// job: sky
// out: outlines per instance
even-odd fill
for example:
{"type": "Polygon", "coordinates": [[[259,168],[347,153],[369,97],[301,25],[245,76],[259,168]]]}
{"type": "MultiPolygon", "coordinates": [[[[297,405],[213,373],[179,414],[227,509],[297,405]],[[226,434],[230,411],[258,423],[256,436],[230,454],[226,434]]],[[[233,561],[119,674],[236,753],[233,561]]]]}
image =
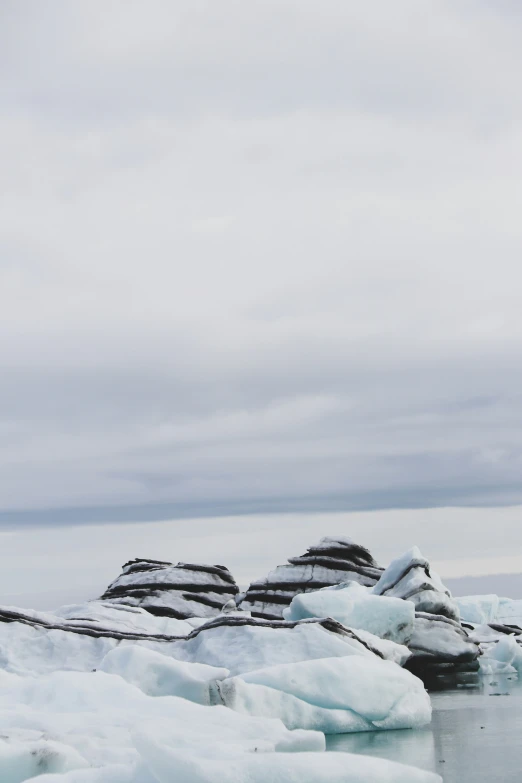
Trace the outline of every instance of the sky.
{"type": "MultiPolygon", "coordinates": [[[[361,509],[516,506],[522,502],[522,264],[522,91],[522,7],[517,1],[453,0],[253,0],[84,0],[3,0],[0,10],[0,314],[0,526],[6,534],[29,528],[122,521],[275,512],[325,513],[361,509]]],[[[489,522],[470,513],[470,528],[485,536],[489,522]]],[[[522,553],[522,541],[512,539],[502,557],[522,553]]]]}
{"type": "Polygon", "coordinates": [[[522,599],[520,507],[503,508],[441,508],[353,512],[277,513],[153,521],[146,523],[113,523],[24,528],[0,531],[0,604],[46,610],[99,597],[119,574],[124,563],[138,556],[171,561],[215,563],[227,566],[240,586],[245,587],[291,557],[302,554],[324,535],[346,535],[368,548],[379,564],[385,566],[416,544],[454,595],[493,593],[522,599]]]}

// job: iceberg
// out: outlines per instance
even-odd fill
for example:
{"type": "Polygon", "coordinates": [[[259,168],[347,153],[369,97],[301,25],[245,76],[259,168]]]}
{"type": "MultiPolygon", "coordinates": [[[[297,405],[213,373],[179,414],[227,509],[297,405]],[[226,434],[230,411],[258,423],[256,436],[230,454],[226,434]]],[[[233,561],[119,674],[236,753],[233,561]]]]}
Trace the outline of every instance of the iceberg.
{"type": "Polygon", "coordinates": [[[409,648],[413,655],[405,664],[407,668],[425,681],[431,683],[432,679],[438,675],[475,672],[479,670],[478,656],[482,653],[477,643],[459,623],[444,616],[418,612],[415,617],[414,630],[412,637],[409,643],[409,648]]]}
{"type": "Polygon", "coordinates": [[[125,564],[119,577],[109,585],[101,600],[141,607],[153,614],[181,619],[193,617],[209,617],[219,614],[223,606],[238,594],[238,588],[232,576],[226,567],[219,565],[210,565],[179,563],[175,565],[169,562],[140,559],[136,559],[125,564]]]}
{"type": "Polygon", "coordinates": [[[100,598],[45,613],[0,606],[0,781],[17,783],[40,774],[41,783],[160,783],[174,780],[194,783],[218,779],[231,783],[266,781],[391,782],[440,781],[438,776],[378,759],[325,752],[325,733],[376,731],[422,727],[431,720],[431,703],[424,685],[432,675],[448,671],[475,671],[481,665],[483,671],[522,671],[522,631],[514,625],[521,613],[520,603],[496,597],[467,597],[456,602],[416,547],[382,570],[368,550],[345,537],[327,537],[298,557],[293,557],[240,595],[233,577],[225,567],[138,559],[129,562],[100,598]],[[459,607],[464,619],[472,616],[481,622],[461,624],[459,607]]]}
{"type": "Polygon", "coordinates": [[[187,638],[176,643],[173,654],[180,659],[225,667],[234,675],[271,666],[317,659],[361,655],[382,659],[388,657],[401,659],[410,655],[404,647],[347,628],[331,619],[316,619],[291,622],[261,620],[257,618],[224,615],[194,630],[187,638]]]}
{"type": "Polygon", "coordinates": [[[312,617],[330,617],[353,629],[367,631],[381,638],[390,640],[400,644],[407,644],[412,635],[415,615],[415,606],[410,602],[398,598],[377,596],[356,582],[345,582],[332,587],[296,595],[289,606],[282,614],[286,620],[299,620],[312,617]]]}
{"type": "Polygon", "coordinates": [[[438,615],[442,615],[458,622],[460,618],[458,606],[451,594],[431,567],[428,560],[423,557],[419,549],[415,546],[393,561],[384,572],[372,590],[373,594],[377,595],[401,598],[414,603],[417,611],[438,615]]]}
{"type": "Polygon", "coordinates": [[[356,581],[365,586],[373,586],[379,579],[382,572],[368,550],[346,537],[323,537],[317,545],[310,547],[304,555],[290,558],[287,564],[279,566],[268,574],[266,578],[251,583],[240,604],[241,608],[251,611],[253,616],[269,619],[281,619],[285,608],[289,605],[295,595],[334,585],[349,580],[356,581]]]}
{"type": "Polygon", "coordinates": [[[393,663],[366,656],[346,657],[305,661],[294,664],[285,664],[253,671],[215,683],[216,691],[223,704],[243,713],[265,717],[279,717],[288,728],[309,728],[329,733],[422,727],[431,721],[431,702],[421,681],[409,672],[393,663]]]}
{"type": "Polygon", "coordinates": [[[493,624],[504,625],[522,629],[522,600],[517,600],[501,597],[495,594],[468,596],[456,598],[462,621],[476,625],[493,624]]]}

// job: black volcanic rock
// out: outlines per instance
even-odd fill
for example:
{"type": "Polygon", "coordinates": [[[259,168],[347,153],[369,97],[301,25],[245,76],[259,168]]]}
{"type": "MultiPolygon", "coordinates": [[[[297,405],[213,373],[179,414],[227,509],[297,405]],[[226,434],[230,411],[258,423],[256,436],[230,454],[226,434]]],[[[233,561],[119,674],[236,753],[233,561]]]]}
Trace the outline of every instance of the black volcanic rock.
{"type": "Polygon", "coordinates": [[[350,580],[355,581],[365,586],[373,586],[379,579],[382,573],[368,550],[345,537],[325,537],[315,546],[310,547],[304,555],[290,558],[287,564],[279,566],[268,574],[266,578],[252,582],[240,604],[240,609],[249,610],[255,618],[282,619],[284,609],[288,606],[295,595],[316,590],[350,580]]]}
{"type": "Polygon", "coordinates": [[[167,562],[145,559],[136,559],[125,564],[121,575],[109,585],[101,600],[109,600],[113,603],[118,603],[140,607],[155,615],[184,619],[192,617],[210,618],[220,613],[222,607],[238,594],[238,588],[232,576],[226,567],[219,565],[213,565],[178,563],[177,565],[167,562]]]}

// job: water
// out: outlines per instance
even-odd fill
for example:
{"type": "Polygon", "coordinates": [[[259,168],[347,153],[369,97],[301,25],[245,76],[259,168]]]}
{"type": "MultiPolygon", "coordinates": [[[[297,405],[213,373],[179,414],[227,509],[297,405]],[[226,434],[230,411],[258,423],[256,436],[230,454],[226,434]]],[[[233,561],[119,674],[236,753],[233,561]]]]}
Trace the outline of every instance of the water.
{"type": "Polygon", "coordinates": [[[432,724],[424,729],[418,730],[392,731],[332,736],[328,738],[328,750],[367,754],[416,766],[440,774],[446,783],[491,783],[498,781],[504,783],[519,783],[522,779],[522,685],[514,674],[510,677],[496,675],[481,678],[481,683],[473,688],[459,688],[431,693],[433,712],[432,724]]]}

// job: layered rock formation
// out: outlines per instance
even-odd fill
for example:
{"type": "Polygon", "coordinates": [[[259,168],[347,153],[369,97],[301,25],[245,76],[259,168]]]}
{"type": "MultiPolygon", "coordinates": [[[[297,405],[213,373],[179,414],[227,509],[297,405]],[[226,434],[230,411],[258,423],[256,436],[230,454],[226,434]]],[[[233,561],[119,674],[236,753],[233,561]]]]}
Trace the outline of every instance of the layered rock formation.
{"type": "Polygon", "coordinates": [[[184,619],[194,617],[208,618],[219,614],[223,606],[237,595],[238,589],[233,577],[226,567],[219,565],[208,565],[180,563],[176,565],[168,562],[145,559],[136,559],[125,564],[121,575],[108,588],[100,600],[108,600],[112,603],[118,603],[142,608],[155,615],[184,619]]]}
{"type": "Polygon", "coordinates": [[[288,607],[295,595],[320,589],[351,580],[365,586],[375,585],[382,573],[369,551],[346,537],[324,537],[317,545],[310,547],[304,555],[290,558],[287,564],[279,566],[268,574],[266,578],[253,582],[249,587],[240,605],[242,609],[249,610],[254,617],[270,619],[282,619],[284,608],[288,607]]]}

